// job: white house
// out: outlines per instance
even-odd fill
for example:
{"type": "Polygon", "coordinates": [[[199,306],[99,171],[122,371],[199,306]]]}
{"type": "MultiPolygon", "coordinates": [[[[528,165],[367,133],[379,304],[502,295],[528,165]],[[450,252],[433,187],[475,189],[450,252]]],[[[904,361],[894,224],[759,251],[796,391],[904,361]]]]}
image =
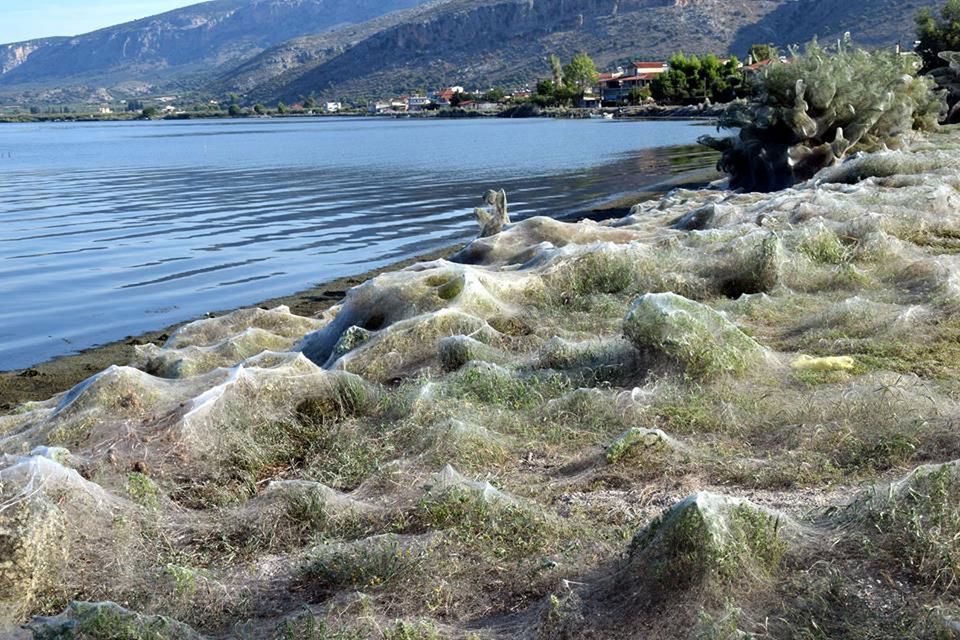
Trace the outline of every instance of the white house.
{"type": "Polygon", "coordinates": [[[431,105],[432,103],[431,99],[426,96],[410,96],[407,100],[407,107],[409,111],[420,111],[431,105]]]}
{"type": "Polygon", "coordinates": [[[342,110],[342,102],[330,101],[324,104],[324,113],[337,113],[342,110]]]}

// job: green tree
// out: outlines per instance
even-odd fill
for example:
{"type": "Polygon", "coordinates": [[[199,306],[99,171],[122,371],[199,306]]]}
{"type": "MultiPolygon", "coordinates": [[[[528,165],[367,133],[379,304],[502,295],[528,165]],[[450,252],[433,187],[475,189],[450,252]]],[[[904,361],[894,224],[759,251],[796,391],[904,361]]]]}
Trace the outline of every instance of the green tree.
{"type": "Polygon", "coordinates": [[[150,106],[143,109],[141,113],[142,117],[147,119],[151,119],[158,116],[160,112],[158,108],[154,106],[150,106]]]}
{"type": "Polygon", "coordinates": [[[286,114],[288,112],[288,108],[286,104],[284,102],[280,101],[277,105],[277,112],[282,115],[282,114],[286,114]]]}
{"type": "Polygon", "coordinates": [[[254,105],[254,112],[258,115],[264,115],[267,111],[266,107],[262,104],[258,103],[254,105]]]}
{"type": "Polygon", "coordinates": [[[639,105],[652,96],[651,90],[647,87],[634,87],[629,91],[627,100],[630,105],[639,105]]]}
{"type": "Polygon", "coordinates": [[[726,102],[735,98],[735,91],[739,84],[738,70],[739,62],[736,57],[731,57],[726,63],[711,53],[701,57],[694,55],[686,56],[681,52],[671,57],[669,63],[670,69],[653,80],[651,87],[653,97],[662,102],[683,104],[688,103],[702,102],[708,99],[715,102],[726,102]]]}
{"type": "Polygon", "coordinates": [[[244,110],[237,104],[231,104],[229,107],[228,112],[231,117],[236,117],[244,115],[244,110]]]}
{"type": "Polygon", "coordinates": [[[598,73],[592,59],[585,53],[579,53],[573,57],[569,64],[563,68],[563,75],[564,81],[567,86],[574,87],[581,93],[596,84],[598,77],[598,73]]]}
{"type": "Polygon", "coordinates": [[[490,102],[499,102],[503,100],[506,96],[505,91],[501,88],[493,88],[485,93],[483,96],[483,99],[490,102]]]}
{"type": "Polygon", "coordinates": [[[756,63],[779,58],[779,50],[772,44],[753,44],[749,50],[748,55],[752,63],[756,63]]]}
{"type": "Polygon", "coordinates": [[[929,7],[921,9],[916,15],[917,35],[919,43],[916,48],[916,52],[921,56],[923,63],[922,71],[926,72],[942,66],[946,66],[947,62],[939,58],[938,53],[946,51],[960,51],[960,0],[948,0],[936,17],[929,7]]]}
{"type": "Polygon", "coordinates": [[[554,95],[556,88],[554,81],[549,79],[539,80],[536,86],[536,95],[546,97],[551,97],[554,95]]]}

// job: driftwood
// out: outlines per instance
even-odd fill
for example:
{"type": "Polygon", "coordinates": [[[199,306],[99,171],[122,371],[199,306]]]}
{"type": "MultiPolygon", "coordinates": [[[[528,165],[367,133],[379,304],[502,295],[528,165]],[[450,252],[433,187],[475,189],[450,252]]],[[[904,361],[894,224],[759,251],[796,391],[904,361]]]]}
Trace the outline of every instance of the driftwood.
{"type": "Polygon", "coordinates": [[[484,202],[491,208],[475,208],[475,214],[481,229],[479,237],[488,237],[500,233],[506,225],[510,224],[509,215],[507,205],[507,199],[505,191],[501,189],[500,191],[489,190],[483,195],[484,202]]]}

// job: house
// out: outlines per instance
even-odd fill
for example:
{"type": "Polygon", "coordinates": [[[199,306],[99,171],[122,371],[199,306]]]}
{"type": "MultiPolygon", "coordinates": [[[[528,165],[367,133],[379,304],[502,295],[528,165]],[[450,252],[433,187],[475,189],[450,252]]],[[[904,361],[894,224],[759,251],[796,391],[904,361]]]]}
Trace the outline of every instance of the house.
{"type": "Polygon", "coordinates": [[[368,112],[374,114],[378,114],[385,113],[391,110],[391,103],[384,101],[378,101],[374,102],[370,102],[368,105],[368,112]]]}
{"type": "Polygon", "coordinates": [[[325,113],[331,114],[340,112],[342,109],[342,103],[335,101],[329,101],[324,104],[323,109],[325,113]]]}
{"type": "Polygon", "coordinates": [[[414,112],[421,111],[432,105],[432,100],[426,96],[410,96],[407,100],[407,110],[414,112]]]}
{"type": "Polygon", "coordinates": [[[392,111],[403,112],[407,111],[408,107],[407,99],[408,98],[404,97],[392,99],[390,103],[390,107],[392,111]]]}
{"type": "Polygon", "coordinates": [[[454,95],[465,93],[463,86],[452,86],[454,87],[449,87],[436,92],[432,95],[433,101],[436,104],[440,106],[450,106],[454,95]]]}
{"type": "Polygon", "coordinates": [[[108,106],[102,106],[100,107],[99,108],[99,113],[104,115],[113,113],[113,110],[108,106]]]}
{"type": "Polygon", "coordinates": [[[588,109],[592,109],[601,107],[601,98],[599,95],[591,93],[584,93],[577,102],[577,107],[588,109]]]}
{"type": "Polygon", "coordinates": [[[605,104],[620,104],[626,101],[633,90],[647,87],[661,74],[669,70],[669,65],[665,62],[636,61],[625,70],[619,67],[615,72],[600,75],[599,84],[601,101],[605,104]]]}

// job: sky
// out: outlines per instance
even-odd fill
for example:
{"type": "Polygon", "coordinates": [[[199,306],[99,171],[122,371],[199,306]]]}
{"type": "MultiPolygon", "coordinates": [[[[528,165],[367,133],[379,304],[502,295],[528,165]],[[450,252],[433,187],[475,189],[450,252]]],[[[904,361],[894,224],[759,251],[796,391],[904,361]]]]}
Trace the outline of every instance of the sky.
{"type": "Polygon", "coordinates": [[[201,0],[0,0],[0,43],[9,43],[49,36],[72,36],[120,23],[152,15],[173,9],[197,3],[201,0]]]}

